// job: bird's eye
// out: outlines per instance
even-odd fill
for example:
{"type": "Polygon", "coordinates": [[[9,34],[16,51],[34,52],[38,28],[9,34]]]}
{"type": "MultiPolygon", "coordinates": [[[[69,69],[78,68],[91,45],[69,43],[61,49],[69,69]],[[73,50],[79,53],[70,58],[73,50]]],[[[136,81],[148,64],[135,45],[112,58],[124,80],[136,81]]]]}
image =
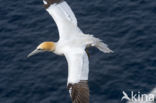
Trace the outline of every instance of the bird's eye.
{"type": "Polygon", "coordinates": [[[39,48],[36,50],[44,50],[40,48],[39,48]]]}

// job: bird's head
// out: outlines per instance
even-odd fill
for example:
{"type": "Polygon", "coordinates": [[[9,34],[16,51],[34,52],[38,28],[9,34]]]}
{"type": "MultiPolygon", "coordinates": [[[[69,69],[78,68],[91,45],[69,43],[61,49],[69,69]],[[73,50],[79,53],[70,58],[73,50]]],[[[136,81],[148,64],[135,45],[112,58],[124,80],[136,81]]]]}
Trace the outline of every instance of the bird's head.
{"type": "Polygon", "coordinates": [[[29,57],[36,54],[47,51],[52,52],[55,50],[55,43],[53,42],[44,42],[42,43],[38,46],[37,47],[35,50],[30,53],[27,57],[29,57]]]}

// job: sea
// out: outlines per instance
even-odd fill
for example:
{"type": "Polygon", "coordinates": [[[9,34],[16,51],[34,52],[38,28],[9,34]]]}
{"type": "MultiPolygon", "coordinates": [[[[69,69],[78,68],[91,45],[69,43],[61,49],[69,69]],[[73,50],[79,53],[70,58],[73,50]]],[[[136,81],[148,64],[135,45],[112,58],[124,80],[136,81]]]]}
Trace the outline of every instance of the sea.
{"type": "MultiPolygon", "coordinates": [[[[124,103],[128,102],[126,99],[122,100],[123,92],[127,93],[129,97],[132,91],[138,95],[150,93],[156,86],[156,0],[66,0],[74,12],[77,18],[79,26],[84,33],[91,34],[103,40],[115,53],[105,54],[95,48],[91,48],[88,50],[90,55],[89,61],[90,61],[89,83],[90,93],[90,103],[124,103]]],[[[44,41],[57,41],[59,38],[57,26],[51,16],[47,12],[43,6],[42,0],[0,0],[0,103],[71,103],[71,99],[68,92],[67,87],[68,66],[65,57],[46,52],[27,58],[27,56],[31,51],[35,49],[37,45],[44,41]]],[[[156,103],[155,99],[154,103],[156,103]]]]}

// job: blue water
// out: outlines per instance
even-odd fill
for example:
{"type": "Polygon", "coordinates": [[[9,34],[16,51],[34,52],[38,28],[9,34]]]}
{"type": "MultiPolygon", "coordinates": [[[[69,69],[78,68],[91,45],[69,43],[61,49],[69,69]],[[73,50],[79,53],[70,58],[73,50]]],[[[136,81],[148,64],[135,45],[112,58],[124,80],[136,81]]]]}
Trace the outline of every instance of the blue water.
{"type": "MultiPolygon", "coordinates": [[[[147,93],[156,87],[156,14],[156,0],[96,0],[92,1],[88,0],[67,0],[74,12],[78,20],[80,28],[86,33],[94,34],[97,37],[101,38],[104,42],[108,44],[111,49],[116,52],[113,54],[104,54],[93,47],[89,49],[90,55],[90,67],[89,82],[91,97],[91,103],[121,103],[122,92],[123,90],[127,92],[134,91],[136,92],[147,93]]],[[[30,58],[26,58],[27,54],[31,52],[39,44],[44,41],[58,41],[58,33],[56,25],[52,19],[42,6],[43,4],[41,0],[9,0],[1,1],[0,2],[0,80],[0,103],[71,103],[70,97],[66,88],[67,76],[67,64],[65,58],[51,53],[45,53],[39,54],[30,58]]]]}

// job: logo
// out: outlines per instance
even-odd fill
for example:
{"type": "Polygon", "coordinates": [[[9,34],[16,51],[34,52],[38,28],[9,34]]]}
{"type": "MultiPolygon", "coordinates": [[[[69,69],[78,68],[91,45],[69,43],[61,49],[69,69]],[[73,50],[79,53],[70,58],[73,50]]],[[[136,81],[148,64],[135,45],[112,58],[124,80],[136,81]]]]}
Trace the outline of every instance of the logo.
{"type": "Polygon", "coordinates": [[[136,93],[135,94],[132,90],[131,93],[131,94],[129,97],[128,95],[125,91],[121,92],[123,93],[123,97],[122,97],[121,101],[126,100],[129,102],[154,102],[155,98],[154,94],[141,94],[140,92],[136,93]]]}

